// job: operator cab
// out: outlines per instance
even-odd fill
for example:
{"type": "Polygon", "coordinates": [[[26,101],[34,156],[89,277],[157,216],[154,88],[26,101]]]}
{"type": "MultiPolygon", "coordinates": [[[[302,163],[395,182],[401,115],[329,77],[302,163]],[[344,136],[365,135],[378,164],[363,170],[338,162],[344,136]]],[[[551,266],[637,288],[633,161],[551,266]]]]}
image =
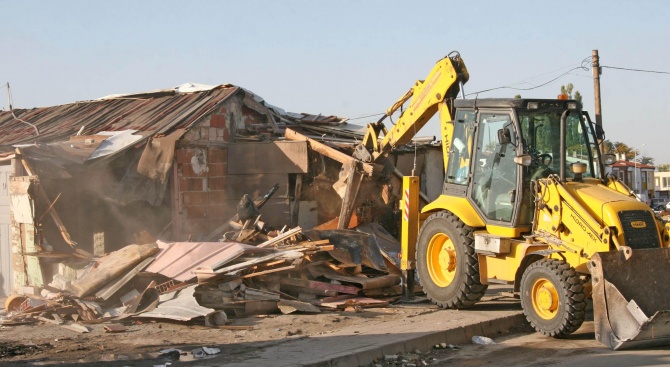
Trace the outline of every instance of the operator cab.
{"type": "Polygon", "coordinates": [[[579,181],[590,178],[601,178],[603,170],[599,159],[596,135],[592,122],[583,119],[580,102],[573,100],[519,99],[479,99],[475,100],[454,100],[454,126],[451,144],[448,148],[449,159],[445,177],[445,195],[466,196],[489,225],[520,228],[524,233],[526,226],[530,230],[534,210],[531,194],[531,182],[554,175],[564,181],[579,181]]]}

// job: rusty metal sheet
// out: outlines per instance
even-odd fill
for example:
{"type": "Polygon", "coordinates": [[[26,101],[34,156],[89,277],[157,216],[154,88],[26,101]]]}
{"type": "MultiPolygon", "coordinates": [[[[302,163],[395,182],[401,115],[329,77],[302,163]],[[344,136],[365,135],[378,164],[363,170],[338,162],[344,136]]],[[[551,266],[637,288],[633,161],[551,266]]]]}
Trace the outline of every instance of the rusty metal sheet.
{"type": "Polygon", "coordinates": [[[157,243],[161,251],[153,262],[147,267],[145,271],[154,273],[158,273],[180,281],[186,281],[195,277],[193,270],[198,267],[208,267],[221,266],[237,258],[246,253],[268,251],[254,246],[233,242],[183,242],[167,243],[159,240],[157,243]]]}
{"type": "Polygon", "coordinates": [[[214,309],[203,307],[198,304],[194,296],[195,285],[191,286],[174,293],[167,294],[160,297],[160,302],[156,308],[149,312],[144,312],[134,317],[162,318],[180,321],[187,321],[200,316],[205,316],[215,311],[214,309]]]}
{"type": "Polygon", "coordinates": [[[96,297],[105,300],[107,300],[120,289],[126,284],[137,274],[149,264],[154,259],[150,257],[145,259],[140,263],[130,270],[109,283],[95,293],[96,297]]]}
{"type": "Polygon", "coordinates": [[[70,137],[78,134],[84,125],[81,134],[92,135],[105,131],[111,132],[129,130],[135,130],[147,133],[165,133],[178,128],[188,128],[199,119],[241,89],[230,85],[221,85],[211,90],[191,93],[173,93],[138,94],[136,98],[113,98],[102,100],[80,102],[57,106],[26,109],[14,109],[15,116],[36,126],[40,136],[36,136],[34,128],[15,119],[10,111],[0,111],[0,145],[33,144],[37,139],[41,143],[68,141],[70,137]]]}

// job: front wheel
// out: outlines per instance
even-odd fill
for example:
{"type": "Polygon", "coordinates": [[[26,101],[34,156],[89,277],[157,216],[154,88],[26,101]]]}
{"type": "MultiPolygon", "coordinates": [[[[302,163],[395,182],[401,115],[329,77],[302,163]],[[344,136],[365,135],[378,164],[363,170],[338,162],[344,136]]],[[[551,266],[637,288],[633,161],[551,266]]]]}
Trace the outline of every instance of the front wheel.
{"type": "Polygon", "coordinates": [[[417,270],[424,291],[429,298],[440,307],[447,308],[466,308],[471,306],[481,299],[487,289],[486,285],[481,284],[480,279],[478,259],[474,249],[473,229],[467,226],[457,217],[452,213],[444,211],[431,215],[424,223],[419,234],[416,252],[417,270]]]}
{"type": "Polygon", "coordinates": [[[527,319],[534,328],[545,335],[558,338],[564,337],[576,331],[582,324],[585,318],[586,298],[582,282],[574,268],[564,261],[552,259],[543,259],[531,264],[525,271],[521,280],[521,304],[527,319]]]}

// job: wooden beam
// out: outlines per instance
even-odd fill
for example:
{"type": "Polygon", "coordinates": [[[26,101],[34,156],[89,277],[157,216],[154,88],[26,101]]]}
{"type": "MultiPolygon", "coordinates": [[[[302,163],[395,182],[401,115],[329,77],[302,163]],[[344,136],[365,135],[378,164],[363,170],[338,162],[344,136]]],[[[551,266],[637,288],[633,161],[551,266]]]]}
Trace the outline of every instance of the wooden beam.
{"type": "MultiPolygon", "coordinates": [[[[285,132],[285,137],[290,140],[299,141],[308,141],[311,149],[334,160],[343,164],[354,162],[358,162],[356,159],[346,154],[308,137],[301,134],[289,128],[287,128],[285,132]]],[[[360,162],[362,170],[370,177],[375,171],[375,165],[368,163],[360,162]]]]}
{"type": "Polygon", "coordinates": [[[355,209],[355,204],[358,193],[363,177],[356,169],[357,162],[352,162],[344,166],[349,165],[349,170],[346,185],[346,190],[343,198],[338,222],[337,229],[347,229],[350,220],[354,209],[355,209]]]}
{"type": "Polygon", "coordinates": [[[255,247],[263,248],[271,246],[289,238],[299,233],[301,233],[302,229],[300,227],[296,227],[271,239],[258,245],[258,246],[255,247]]]}

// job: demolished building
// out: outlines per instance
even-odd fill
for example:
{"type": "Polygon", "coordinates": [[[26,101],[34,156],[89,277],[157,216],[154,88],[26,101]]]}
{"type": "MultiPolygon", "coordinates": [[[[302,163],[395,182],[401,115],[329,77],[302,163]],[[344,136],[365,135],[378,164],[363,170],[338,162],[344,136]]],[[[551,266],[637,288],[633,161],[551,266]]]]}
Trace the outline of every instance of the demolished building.
{"type": "MultiPolygon", "coordinates": [[[[290,113],[269,104],[252,92],[233,85],[205,86],[189,84],[175,88],[135,94],[115,95],[96,100],[49,107],[0,111],[0,180],[5,183],[0,200],[0,247],[3,293],[34,287],[46,287],[53,279],[78,280],[91,259],[121,250],[132,244],[156,243],[157,239],[179,243],[214,242],[242,241],[254,235],[257,242],[272,241],[269,231],[279,238],[289,228],[345,229],[374,222],[392,234],[397,226],[397,203],[400,197],[399,177],[408,173],[416,165],[425,182],[439,182],[425,187],[441,187],[443,172],[440,147],[426,144],[393,154],[394,170],[385,181],[372,181],[370,177],[381,172],[383,167],[353,161],[350,154],[363,135],[359,126],[348,124],[347,119],[335,116],[290,113]],[[262,198],[261,217],[240,218],[240,198],[253,202],[262,198]],[[231,229],[231,218],[241,221],[245,235],[238,228],[234,238],[225,237],[231,229]],[[243,223],[253,221],[252,228],[243,223]]],[[[176,270],[190,271],[184,278],[215,276],[214,269],[187,268],[176,270]]],[[[150,262],[138,261],[123,272],[145,268],[150,262]]],[[[435,198],[439,193],[424,191],[424,199],[435,198]]]]}

